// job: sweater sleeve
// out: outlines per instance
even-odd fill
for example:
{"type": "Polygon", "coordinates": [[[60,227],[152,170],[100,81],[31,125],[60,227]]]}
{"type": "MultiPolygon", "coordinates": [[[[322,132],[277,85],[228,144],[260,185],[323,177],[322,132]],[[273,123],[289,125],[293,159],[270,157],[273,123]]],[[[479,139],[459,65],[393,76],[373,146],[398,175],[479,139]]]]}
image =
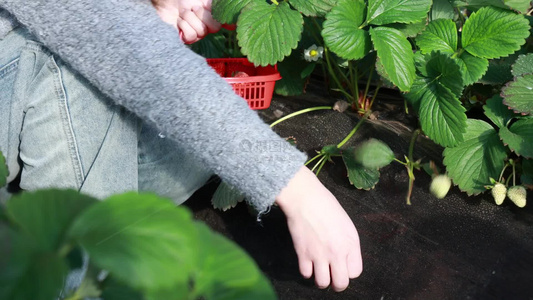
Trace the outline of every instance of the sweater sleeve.
{"type": "Polygon", "coordinates": [[[230,86],[209,67],[204,59],[184,46],[174,28],[161,21],[148,0],[56,0],[0,0],[0,6],[7,10],[53,52],[57,54],[113,100],[146,120],[155,124],[162,133],[181,144],[199,160],[226,181],[243,192],[258,211],[263,212],[274,202],[276,196],[303,164],[305,155],[289,145],[276,134],[258,117],[257,113],[249,109],[245,101],[234,93],[230,86]]]}

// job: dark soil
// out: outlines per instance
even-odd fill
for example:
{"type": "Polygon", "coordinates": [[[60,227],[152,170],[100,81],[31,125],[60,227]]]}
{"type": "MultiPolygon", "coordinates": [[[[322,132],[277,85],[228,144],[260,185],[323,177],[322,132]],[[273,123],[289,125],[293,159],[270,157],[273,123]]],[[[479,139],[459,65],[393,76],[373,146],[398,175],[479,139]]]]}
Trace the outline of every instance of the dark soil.
{"type": "MultiPolygon", "coordinates": [[[[259,266],[270,279],[280,298],[289,300],[334,299],[533,299],[533,200],[530,194],[526,208],[520,209],[507,200],[502,206],[495,205],[489,193],[471,198],[454,187],[445,199],[437,200],[428,191],[430,176],[422,171],[417,172],[411,205],[406,205],[405,199],[408,187],[408,177],[404,166],[394,163],[382,169],[380,183],[370,191],[358,190],[349,184],[342,161],[325,165],[318,178],[331,190],[351,217],[358,230],[361,241],[364,269],[360,277],[352,281],[346,291],[337,293],[330,289],[320,290],[315,287],[312,279],[303,279],[299,274],[296,255],[281,211],[275,207],[259,224],[244,203],[226,212],[214,210],[209,202],[217,183],[211,183],[194,195],[192,201],[187,202],[197,218],[206,222],[210,227],[237,242],[254,258],[259,266]]],[[[294,136],[300,149],[312,155],[324,145],[335,144],[342,140],[357,122],[357,115],[328,111],[320,111],[298,116],[275,127],[280,136],[294,136]]],[[[416,122],[403,114],[403,103],[394,101],[394,96],[375,105],[380,112],[372,122],[367,122],[353,139],[354,143],[374,136],[389,144],[399,159],[407,152],[412,126],[416,122]]],[[[286,114],[302,108],[335,102],[331,99],[311,94],[304,97],[276,97],[269,109],[259,113],[269,122],[277,109],[286,114]]],[[[441,160],[441,149],[423,138],[418,138],[416,158],[441,160]]]]}

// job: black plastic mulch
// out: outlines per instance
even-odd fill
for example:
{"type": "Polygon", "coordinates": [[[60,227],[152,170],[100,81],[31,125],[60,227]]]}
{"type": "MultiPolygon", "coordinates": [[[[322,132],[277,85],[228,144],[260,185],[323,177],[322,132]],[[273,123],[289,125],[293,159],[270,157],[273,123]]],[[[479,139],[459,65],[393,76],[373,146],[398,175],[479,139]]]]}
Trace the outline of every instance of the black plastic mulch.
{"type": "MultiPolygon", "coordinates": [[[[226,212],[214,210],[209,201],[216,184],[210,184],[195,194],[187,204],[194,211],[197,218],[204,221],[213,229],[236,241],[252,256],[271,281],[281,299],[533,299],[533,193],[529,191],[528,204],[524,209],[517,208],[507,199],[502,206],[495,205],[489,193],[471,198],[454,187],[445,199],[437,200],[428,191],[430,176],[422,171],[415,173],[417,177],[410,207],[405,202],[408,185],[408,177],[404,166],[394,162],[381,170],[381,178],[376,188],[369,191],[358,190],[349,184],[342,161],[326,165],[318,177],[331,190],[351,217],[359,232],[365,269],[360,278],[352,280],[347,291],[336,293],[330,289],[320,290],[315,287],[312,279],[306,280],[299,275],[296,255],[281,210],[274,208],[259,225],[244,203],[226,212]]],[[[277,126],[276,130],[282,137],[295,136],[300,149],[312,155],[324,145],[339,143],[357,122],[356,117],[331,111],[320,111],[296,117],[277,126]]],[[[399,113],[404,108],[391,106],[384,102],[381,106],[384,112],[377,117],[389,120],[364,125],[354,139],[354,143],[373,136],[388,143],[400,159],[406,154],[410,135],[404,125],[412,121],[399,113]]],[[[324,104],[324,98],[309,96],[301,98],[276,97],[270,109],[260,112],[265,119],[271,120],[273,111],[280,110],[286,114],[307,107],[324,104]]],[[[416,158],[439,158],[440,150],[419,138],[416,158]]]]}

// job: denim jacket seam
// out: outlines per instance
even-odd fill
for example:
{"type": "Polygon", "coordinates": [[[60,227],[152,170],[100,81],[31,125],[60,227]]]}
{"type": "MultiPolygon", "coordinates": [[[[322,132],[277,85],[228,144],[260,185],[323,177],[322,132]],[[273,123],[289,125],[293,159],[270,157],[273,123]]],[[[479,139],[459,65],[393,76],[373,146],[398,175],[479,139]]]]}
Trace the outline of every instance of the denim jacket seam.
{"type": "Polygon", "coordinates": [[[67,97],[62,77],[61,71],[53,55],[50,55],[46,64],[53,74],[54,88],[55,93],[59,101],[58,104],[60,109],[60,113],[62,117],[62,121],[68,140],[70,157],[76,176],[76,180],[78,184],[78,188],[81,188],[82,184],[85,180],[79,151],[76,139],[72,125],[72,121],[69,110],[67,97]]]}
{"type": "Polygon", "coordinates": [[[17,57],[5,65],[0,67],[0,79],[1,79],[7,76],[18,69],[19,61],[20,57],[17,57]]]}

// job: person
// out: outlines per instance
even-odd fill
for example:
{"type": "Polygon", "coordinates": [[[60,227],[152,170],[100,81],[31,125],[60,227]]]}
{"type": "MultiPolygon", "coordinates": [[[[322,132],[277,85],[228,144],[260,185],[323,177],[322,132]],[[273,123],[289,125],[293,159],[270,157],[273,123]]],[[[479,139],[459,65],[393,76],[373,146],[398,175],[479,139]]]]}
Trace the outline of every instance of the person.
{"type": "MultiPolygon", "coordinates": [[[[20,175],[20,188],[30,190],[49,187],[74,188],[102,199],[112,194],[129,190],[150,190],[182,202],[213,173],[241,191],[260,214],[266,213],[271,205],[277,204],[285,214],[298,258],[300,273],[307,278],[313,276],[318,287],[325,288],[331,284],[334,290],[341,291],[348,286],[350,278],[358,277],[363,270],[358,234],[352,221],[335,198],[303,164],[307,156],[292,147],[282,152],[267,151],[259,147],[243,152],[242,142],[254,143],[282,141],[206,63],[205,59],[195,54],[184,45],[176,29],[181,30],[183,41],[191,43],[218,29],[220,25],[210,15],[210,3],[203,0],[107,0],[98,1],[82,0],[0,0],[0,149],[6,156],[11,173],[9,183],[20,175]]],[[[9,197],[4,189],[0,197],[9,197]]]]}

